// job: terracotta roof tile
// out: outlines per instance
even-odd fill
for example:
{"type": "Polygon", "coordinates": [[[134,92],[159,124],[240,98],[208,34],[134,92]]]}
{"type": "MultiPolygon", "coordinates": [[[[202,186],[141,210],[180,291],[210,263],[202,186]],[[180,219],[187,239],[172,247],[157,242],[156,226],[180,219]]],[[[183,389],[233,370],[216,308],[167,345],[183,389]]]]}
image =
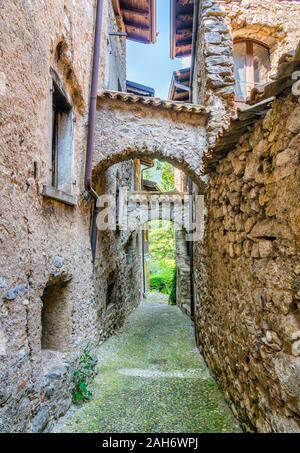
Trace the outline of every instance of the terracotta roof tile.
{"type": "Polygon", "coordinates": [[[103,91],[98,95],[98,99],[105,98],[109,98],[115,100],[120,100],[124,102],[138,103],[164,109],[169,110],[194,114],[208,114],[206,108],[200,105],[192,104],[179,101],[163,100],[159,98],[151,97],[140,96],[129,93],[122,92],[116,91],[110,91],[106,90],[108,91],[103,91]]]}

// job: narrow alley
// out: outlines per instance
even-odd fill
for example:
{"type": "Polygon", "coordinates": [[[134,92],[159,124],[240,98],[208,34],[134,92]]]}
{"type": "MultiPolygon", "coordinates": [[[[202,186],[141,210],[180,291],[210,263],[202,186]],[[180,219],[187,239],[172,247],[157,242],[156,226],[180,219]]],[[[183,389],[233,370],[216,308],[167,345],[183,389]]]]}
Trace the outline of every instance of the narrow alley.
{"type": "MultiPolygon", "coordinates": [[[[262,433],[300,433],[300,0],[0,0],[0,433],[94,433],[98,450],[101,438],[123,433],[182,433],[243,433],[262,433]]],[[[80,449],[75,439],[75,449],[68,442],[66,451],[80,449]]]]}
{"type": "Polygon", "coordinates": [[[115,432],[131,433],[142,432],[153,433],[158,432],[162,433],[173,432],[181,433],[218,432],[240,432],[241,428],[224,400],[224,396],[210,375],[208,369],[195,344],[192,321],[176,307],[168,305],[162,295],[151,295],[128,319],[120,331],[100,346],[98,354],[98,375],[95,382],[94,397],[91,401],[80,408],[71,410],[71,414],[60,421],[56,431],[62,432],[103,433],[115,432]]]}

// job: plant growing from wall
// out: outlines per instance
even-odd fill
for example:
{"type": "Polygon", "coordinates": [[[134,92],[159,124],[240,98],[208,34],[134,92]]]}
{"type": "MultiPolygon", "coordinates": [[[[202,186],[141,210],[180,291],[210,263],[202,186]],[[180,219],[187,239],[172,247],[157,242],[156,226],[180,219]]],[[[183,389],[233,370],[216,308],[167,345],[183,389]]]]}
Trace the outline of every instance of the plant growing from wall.
{"type": "Polygon", "coordinates": [[[92,355],[90,349],[89,345],[84,348],[84,349],[78,363],[78,368],[74,371],[73,378],[74,385],[73,400],[74,404],[79,404],[89,400],[92,398],[93,394],[90,388],[96,374],[95,368],[96,370],[97,359],[92,355]]]}

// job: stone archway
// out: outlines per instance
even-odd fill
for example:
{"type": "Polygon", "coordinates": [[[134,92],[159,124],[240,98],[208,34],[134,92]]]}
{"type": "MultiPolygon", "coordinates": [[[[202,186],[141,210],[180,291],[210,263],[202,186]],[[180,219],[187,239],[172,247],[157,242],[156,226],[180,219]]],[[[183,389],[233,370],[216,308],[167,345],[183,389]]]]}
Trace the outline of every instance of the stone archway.
{"type": "Polygon", "coordinates": [[[201,175],[202,163],[202,157],[207,147],[206,140],[206,128],[208,113],[204,107],[197,105],[171,101],[162,101],[155,98],[146,98],[125,93],[109,91],[105,91],[98,97],[95,138],[95,149],[93,159],[93,166],[94,174],[122,161],[144,157],[166,160],[189,175],[200,188],[204,185],[201,175]]]}

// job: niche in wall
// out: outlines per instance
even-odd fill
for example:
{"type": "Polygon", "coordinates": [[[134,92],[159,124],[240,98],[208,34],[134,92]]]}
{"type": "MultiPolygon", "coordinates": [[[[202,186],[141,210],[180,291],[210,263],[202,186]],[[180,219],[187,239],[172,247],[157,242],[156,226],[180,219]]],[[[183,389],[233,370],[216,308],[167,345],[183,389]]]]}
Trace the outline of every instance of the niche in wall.
{"type": "Polygon", "coordinates": [[[60,280],[47,283],[42,296],[43,307],[42,305],[41,324],[42,329],[41,336],[41,344],[42,350],[66,351],[70,346],[70,342],[72,331],[71,302],[70,297],[69,281],[62,281],[60,280]]]}

